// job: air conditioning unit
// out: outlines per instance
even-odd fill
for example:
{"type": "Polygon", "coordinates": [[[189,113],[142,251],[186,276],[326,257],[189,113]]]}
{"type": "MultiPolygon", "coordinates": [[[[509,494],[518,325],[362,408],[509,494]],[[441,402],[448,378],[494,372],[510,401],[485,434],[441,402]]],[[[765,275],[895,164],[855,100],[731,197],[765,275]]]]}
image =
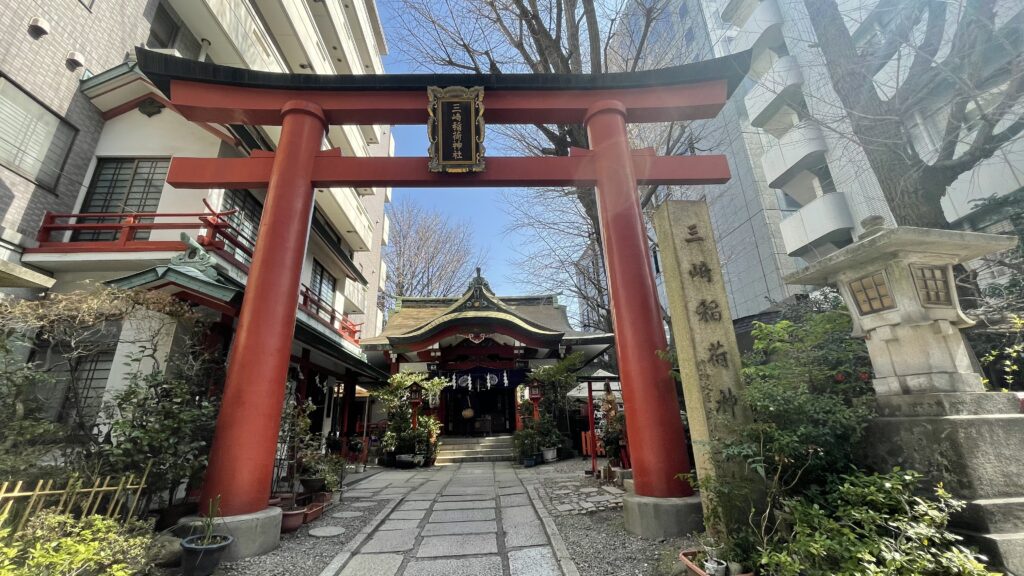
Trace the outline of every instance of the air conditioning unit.
{"type": "Polygon", "coordinates": [[[45,19],[38,17],[33,17],[28,24],[28,31],[33,38],[37,39],[50,33],[50,24],[45,19]]]}
{"type": "Polygon", "coordinates": [[[85,62],[84,55],[79,52],[73,51],[69,51],[66,57],[66,61],[70,69],[76,69],[85,66],[85,62]]]}

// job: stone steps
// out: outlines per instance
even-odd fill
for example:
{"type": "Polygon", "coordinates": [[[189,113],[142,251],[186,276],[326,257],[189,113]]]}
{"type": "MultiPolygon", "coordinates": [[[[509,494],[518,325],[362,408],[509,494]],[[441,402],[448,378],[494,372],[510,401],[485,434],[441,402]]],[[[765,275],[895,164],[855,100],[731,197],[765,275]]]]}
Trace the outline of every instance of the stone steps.
{"type": "Polygon", "coordinates": [[[435,463],[441,465],[464,463],[509,461],[513,461],[513,441],[511,435],[503,435],[499,436],[477,437],[454,437],[442,436],[440,449],[435,463]]]}

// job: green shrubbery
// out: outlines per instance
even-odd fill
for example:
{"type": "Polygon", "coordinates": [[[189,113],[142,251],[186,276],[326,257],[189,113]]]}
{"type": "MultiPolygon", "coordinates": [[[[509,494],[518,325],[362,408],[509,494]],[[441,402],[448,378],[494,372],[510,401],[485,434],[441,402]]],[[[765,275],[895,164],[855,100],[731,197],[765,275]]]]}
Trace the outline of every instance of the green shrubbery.
{"type": "Polygon", "coordinates": [[[754,350],[746,359],[742,374],[746,388],[741,400],[751,412],[752,422],[742,425],[731,440],[712,439],[719,465],[748,468],[758,480],[757,486],[724,478],[702,482],[701,489],[710,491],[714,506],[706,514],[709,524],[726,536],[723,556],[765,574],[781,576],[870,575],[926,576],[987,574],[971,554],[956,544],[958,538],[945,530],[950,514],[962,506],[938,487],[934,501],[915,496],[920,476],[913,472],[895,470],[876,475],[857,467],[867,427],[873,417],[870,364],[863,342],[850,337],[851,321],[835,293],[825,295],[788,308],[774,325],[758,324],[754,330],[754,350]],[[746,522],[726,522],[724,509],[751,509],[746,522]]]}
{"type": "Polygon", "coordinates": [[[76,575],[115,576],[131,576],[145,570],[148,564],[147,554],[152,538],[151,525],[131,521],[122,525],[113,519],[98,515],[88,516],[81,519],[48,511],[42,511],[35,515],[24,530],[13,536],[9,530],[0,530],[0,576],[76,575]]]}
{"type": "Polygon", "coordinates": [[[926,499],[916,495],[920,478],[917,473],[895,469],[886,475],[857,473],[836,477],[821,492],[813,492],[788,501],[786,508],[792,519],[791,533],[782,536],[761,554],[760,565],[764,572],[779,576],[883,575],[888,576],[985,576],[991,573],[958,543],[960,539],[946,530],[950,514],[964,507],[939,486],[935,490],[935,499],[926,499]]]}

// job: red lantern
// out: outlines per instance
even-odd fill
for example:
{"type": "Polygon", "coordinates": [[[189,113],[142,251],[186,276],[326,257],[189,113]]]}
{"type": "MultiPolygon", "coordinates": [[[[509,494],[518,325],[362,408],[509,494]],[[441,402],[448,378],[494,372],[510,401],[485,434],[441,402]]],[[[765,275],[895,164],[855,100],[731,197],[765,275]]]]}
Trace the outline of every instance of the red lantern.
{"type": "Polygon", "coordinates": [[[412,406],[412,425],[413,429],[418,429],[418,412],[423,400],[423,387],[418,383],[412,383],[407,389],[408,400],[412,406]]]}

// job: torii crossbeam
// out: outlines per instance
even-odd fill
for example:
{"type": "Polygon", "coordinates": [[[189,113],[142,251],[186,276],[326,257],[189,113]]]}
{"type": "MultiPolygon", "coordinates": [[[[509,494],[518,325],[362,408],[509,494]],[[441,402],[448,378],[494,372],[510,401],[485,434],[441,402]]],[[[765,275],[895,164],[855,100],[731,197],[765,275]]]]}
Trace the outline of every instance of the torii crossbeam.
{"type": "Polygon", "coordinates": [[[723,156],[658,157],[650,150],[630,150],[626,123],[679,121],[714,117],[747,72],[749,53],[653,71],[591,75],[430,75],[334,76],[263,73],[186,60],[139,49],[139,68],[165,93],[175,110],[194,122],[283,126],[276,153],[255,153],[249,158],[173,158],[167,181],[178,188],[267,187],[266,202],[235,339],[202,498],[204,503],[220,496],[222,515],[250,514],[265,508],[270,487],[301,272],[316,187],[345,186],[462,187],[595,186],[634,475],[634,489],[638,496],[664,498],[692,496],[692,489],[677,476],[690,471],[676,391],[668,363],[656,355],[667,346],[637,189],[637,184],[713,184],[728,181],[729,171],[723,156]],[[489,124],[585,124],[590,148],[555,158],[486,158],[486,171],[472,174],[429,173],[427,158],[343,158],[337,150],[320,151],[322,138],[331,125],[420,124],[427,123],[427,86],[484,87],[487,118],[489,124]]]}

